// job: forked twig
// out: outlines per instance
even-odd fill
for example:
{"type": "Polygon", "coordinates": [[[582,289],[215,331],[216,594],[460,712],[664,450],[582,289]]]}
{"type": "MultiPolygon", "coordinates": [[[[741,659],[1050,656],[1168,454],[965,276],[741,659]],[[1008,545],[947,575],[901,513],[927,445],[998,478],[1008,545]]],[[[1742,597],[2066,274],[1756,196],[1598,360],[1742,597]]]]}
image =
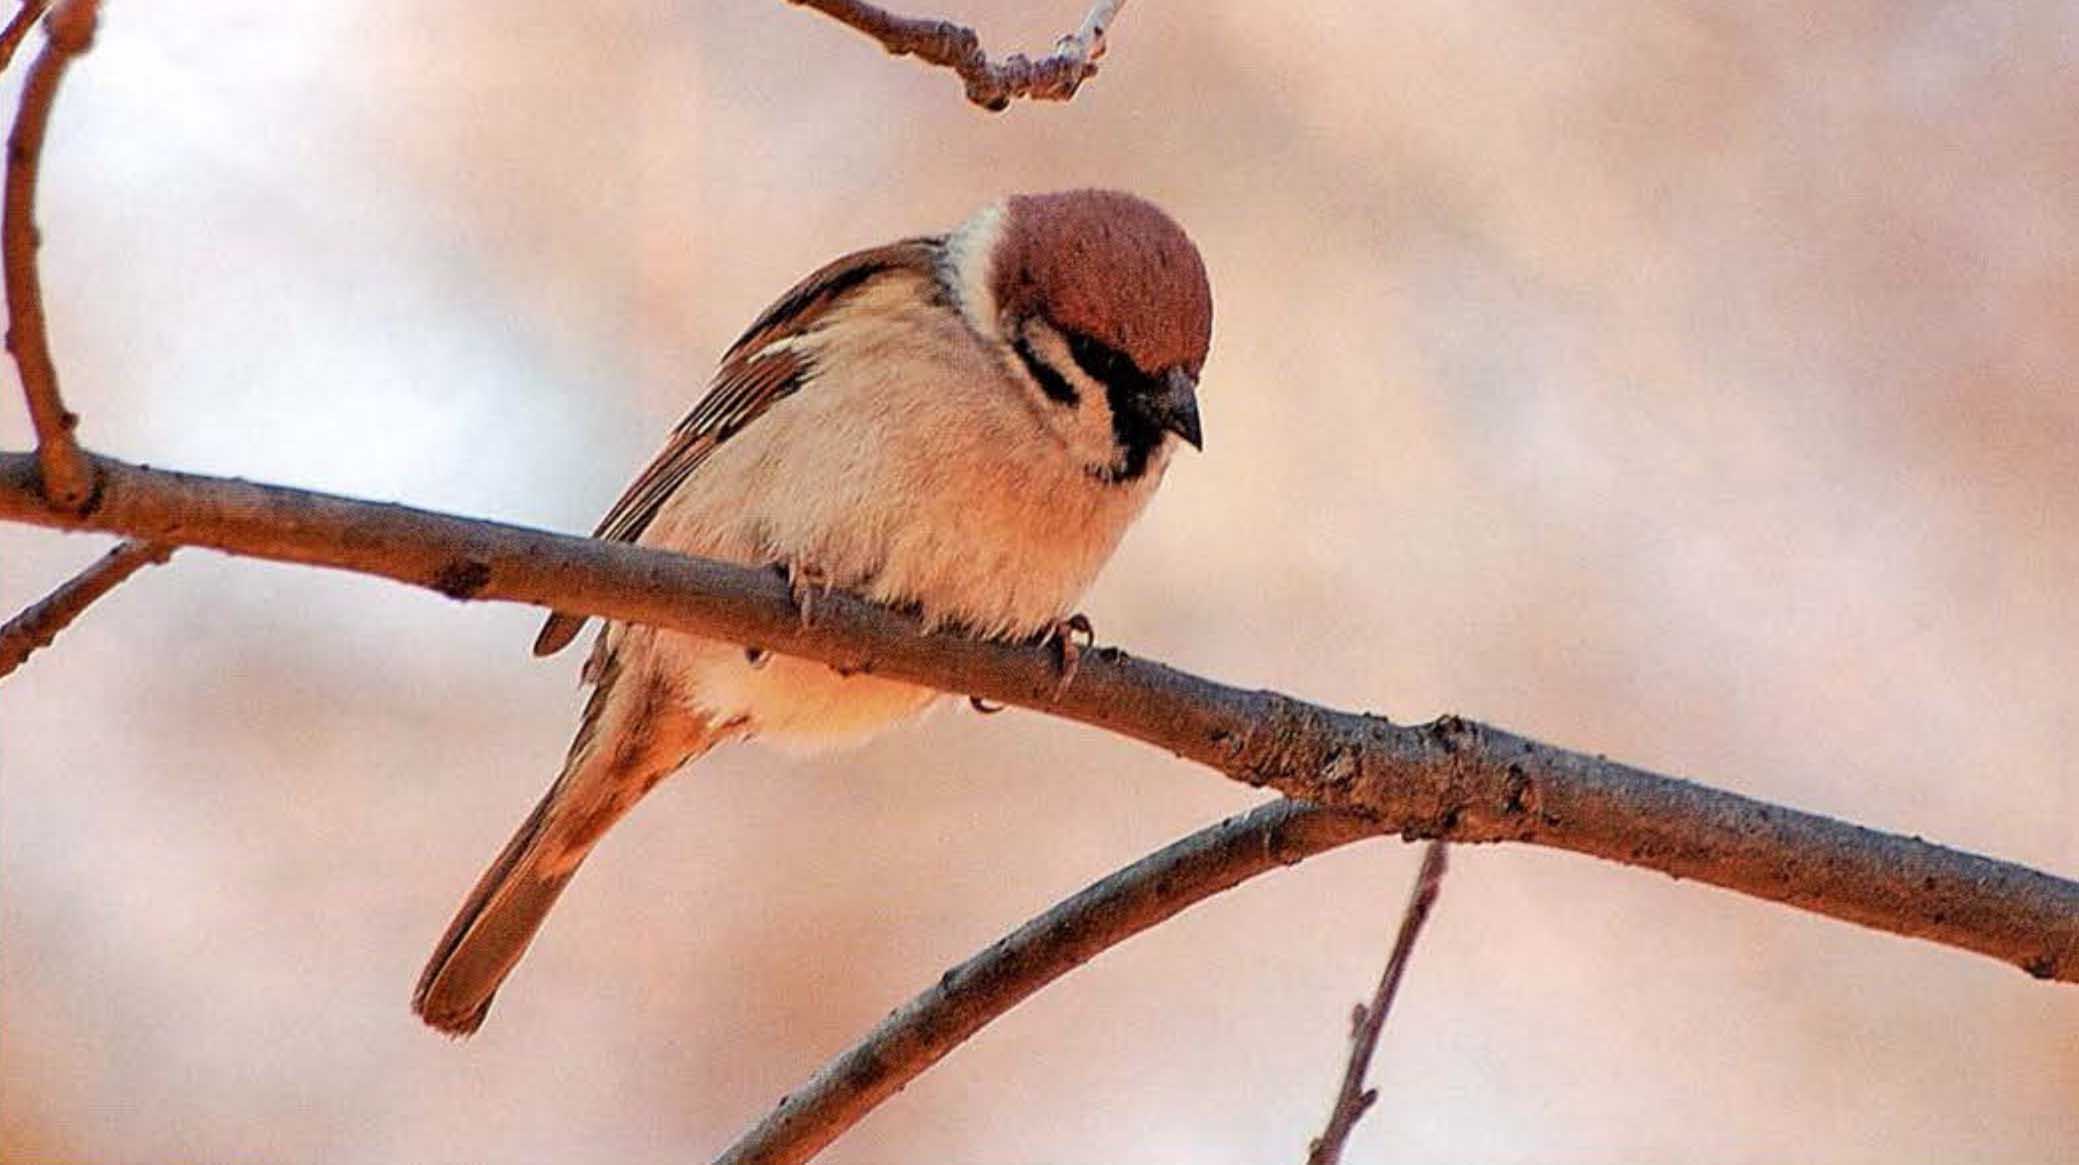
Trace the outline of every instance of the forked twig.
{"type": "Polygon", "coordinates": [[[1353,1015],[1350,1053],[1332,1112],[1322,1135],[1310,1144],[1307,1165],[1337,1165],[1352,1129],[1378,1098],[1377,1090],[1366,1088],[1364,1083],[1382,1029],[1420,931],[1438,895],[1447,864],[1448,842],[1431,841],[1425,849],[1423,860],[1386,966],[1369,1006],[1358,1004],[1353,1015]]]}
{"type": "Polygon", "coordinates": [[[3,207],[0,211],[0,254],[9,320],[6,342],[18,365],[36,436],[43,497],[54,507],[75,514],[89,503],[93,485],[92,470],[72,434],[78,418],[64,407],[49,347],[37,260],[39,237],[34,221],[34,203],[41,153],[58,86],[71,59],[91,48],[98,17],[98,0],[64,0],[45,22],[47,41],[28,74],[9,141],[3,207]]]}
{"type": "Polygon", "coordinates": [[[892,55],[914,55],[928,64],[953,70],[963,80],[968,100],[991,111],[1002,111],[1015,99],[1067,101],[1074,96],[1082,82],[1095,74],[1106,47],[1106,35],[1126,0],[1096,0],[1078,30],[1061,38],[1051,53],[1035,60],[1018,53],[992,62],[973,29],[949,21],[899,16],[864,0],[788,0],[794,4],[813,8],[880,42],[892,55]]]}
{"type": "Polygon", "coordinates": [[[0,679],[12,673],[35,651],[50,644],[56,635],[70,625],[87,607],[145,566],[166,562],[173,550],[171,546],[127,539],[47,596],[26,608],[0,627],[0,679]]]}

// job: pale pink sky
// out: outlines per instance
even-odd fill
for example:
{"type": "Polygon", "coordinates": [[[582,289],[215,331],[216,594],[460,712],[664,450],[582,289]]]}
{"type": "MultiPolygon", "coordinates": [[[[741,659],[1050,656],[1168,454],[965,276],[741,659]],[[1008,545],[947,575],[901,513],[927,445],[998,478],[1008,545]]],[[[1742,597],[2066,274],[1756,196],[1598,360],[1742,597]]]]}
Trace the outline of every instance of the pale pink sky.
{"type": "MultiPolygon", "coordinates": [[[[583,531],[697,395],[715,354],[776,292],[840,250],[945,226],[1006,191],[1120,185],[1162,201],[1200,240],[1219,305],[1204,397],[1207,453],[1185,458],[1086,605],[1102,638],[1210,675],[1409,719],[1449,710],[1764,797],[2078,874],[2079,579],[2079,8],[2054,1],[1917,3],[1132,3],[1101,75],[1074,104],[981,115],[943,77],[779,1],[346,5],[300,0],[108,1],[103,37],[59,98],[41,208],[53,340],[85,441],[117,456],[583,531]]],[[[1041,717],[947,711],[857,753],[804,759],[740,749],[683,774],[616,832],[571,890],[479,1038],[447,1043],[408,1014],[410,984],[455,903],[552,775],[575,717],[577,658],[530,659],[534,613],[190,552],[132,582],[0,690],[0,1156],[8,1159],[633,1162],[703,1160],[886,1011],[1019,921],[1116,866],[1255,800],[1247,790],[1144,748],[1041,717]]],[[[1990,962],[1564,854],[1491,847],[1461,853],[1387,1032],[1353,1161],[2044,1161],[2079,1158],[2079,995],[1990,962]]],[[[1327,1111],[1350,1007],[1375,979],[1417,852],[1380,841],[1251,884],[1097,961],[978,1037],[830,1151],[831,1163],[1297,1160],[1327,1111]]],[[[100,551],[101,541],[0,527],[0,606],[19,607],[100,551]]],[[[1000,47],[1043,48],[1082,15],[1071,3],[946,8],[1000,47]]],[[[19,400],[0,392],[0,445],[29,441],[19,400]]]]}

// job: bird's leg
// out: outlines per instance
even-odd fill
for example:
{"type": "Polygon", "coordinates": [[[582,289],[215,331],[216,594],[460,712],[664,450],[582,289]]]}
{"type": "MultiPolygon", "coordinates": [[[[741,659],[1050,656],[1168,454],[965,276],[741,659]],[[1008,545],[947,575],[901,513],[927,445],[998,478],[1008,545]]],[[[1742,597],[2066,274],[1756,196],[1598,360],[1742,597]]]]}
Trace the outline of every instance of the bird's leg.
{"type": "Polygon", "coordinates": [[[1053,695],[1056,700],[1065,692],[1076,675],[1083,649],[1094,644],[1094,629],[1089,619],[1081,613],[1075,613],[1064,619],[1056,620],[1048,630],[1042,642],[1054,644],[1058,652],[1059,677],[1053,695]],[[1080,634],[1084,641],[1078,644],[1075,637],[1080,634]]]}

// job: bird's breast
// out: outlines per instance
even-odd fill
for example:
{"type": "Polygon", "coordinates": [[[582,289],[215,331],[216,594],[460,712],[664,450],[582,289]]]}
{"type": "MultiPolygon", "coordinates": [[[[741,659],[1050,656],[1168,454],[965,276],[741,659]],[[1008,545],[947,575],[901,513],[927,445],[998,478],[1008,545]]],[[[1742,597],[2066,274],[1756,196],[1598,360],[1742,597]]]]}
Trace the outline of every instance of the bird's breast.
{"type": "MultiPolygon", "coordinates": [[[[1071,612],[1157,484],[1160,466],[1138,481],[1110,485],[1094,477],[1047,433],[1021,389],[957,318],[905,304],[869,305],[817,345],[812,379],[717,448],[664,505],[642,542],[745,564],[788,563],[877,602],[918,609],[927,622],[996,637],[1029,637],[1071,612]]],[[[752,669],[739,649],[677,637],[702,702],[722,715],[745,716],[758,734],[798,743],[852,739],[918,710],[932,699],[930,691],[871,677],[841,677],[819,665],[778,658],[752,669]]]]}
{"type": "Polygon", "coordinates": [[[915,605],[927,619],[995,636],[1027,636],[1066,614],[1096,576],[1160,480],[1161,466],[1133,482],[1107,483],[1094,476],[1053,436],[1033,410],[1040,408],[956,316],[904,302],[876,311],[871,301],[818,341],[810,381],[715,450],[663,509],[643,541],[745,563],[785,562],[811,568],[838,586],[890,605],[915,605]]]}

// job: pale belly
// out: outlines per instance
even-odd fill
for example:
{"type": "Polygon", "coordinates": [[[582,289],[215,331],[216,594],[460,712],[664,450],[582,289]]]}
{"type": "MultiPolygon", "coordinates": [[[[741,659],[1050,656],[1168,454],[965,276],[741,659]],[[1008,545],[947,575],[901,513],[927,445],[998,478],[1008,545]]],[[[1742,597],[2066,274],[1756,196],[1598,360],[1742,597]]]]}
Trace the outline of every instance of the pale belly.
{"type": "Polygon", "coordinates": [[[654,646],[668,669],[686,679],[691,696],[706,719],[712,724],[734,724],[743,735],[791,750],[811,751],[855,744],[921,712],[943,694],[935,690],[865,675],[843,676],[822,663],[770,654],[754,665],[743,647],[661,631],[654,646]]]}

